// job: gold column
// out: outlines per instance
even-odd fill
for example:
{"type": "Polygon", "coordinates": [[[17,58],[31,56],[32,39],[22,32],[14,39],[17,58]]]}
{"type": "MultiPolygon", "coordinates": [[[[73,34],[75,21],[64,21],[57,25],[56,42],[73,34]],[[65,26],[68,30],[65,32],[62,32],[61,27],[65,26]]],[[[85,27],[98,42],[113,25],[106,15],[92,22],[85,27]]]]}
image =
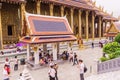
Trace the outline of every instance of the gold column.
{"type": "Polygon", "coordinates": [[[113,22],[113,20],[110,20],[110,26],[113,22]]]}
{"type": "Polygon", "coordinates": [[[81,31],[82,33],[81,28],[81,17],[82,11],[80,9],[78,15],[79,27],[79,38],[82,38],[82,34],[81,31]]]}
{"type": "Polygon", "coordinates": [[[25,3],[22,3],[21,6],[20,10],[21,8],[21,28],[22,26],[21,30],[21,34],[22,36],[25,35],[24,24],[25,14],[24,16],[25,12],[25,3]]]}
{"type": "Polygon", "coordinates": [[[71,11],[70,18],[71,16],[71,27],[74,33],[74,29],[73,20],[74,9],[72,7],[70,11],[71,11]]]}
{"type": "Polygon", "coordinates": [[[95,16],[93,11],[92,14],[92,39],[93,41],[95,37],[94,33],[95,35],[95,22],[94,24],[95,20],[95,16]]]}
{"type": "Polygon", "coordinates": [[[41,14],[41,8],[40,10],[41,1],[38,0],[36,3],[37,14],[41,14]]]}
{"type": "Polygon", "coordinates": [[[2,26],[1,19],[1,15],[2,3],[0,3],[0,49],[3,49],[3,41],[2,30],[2,26]]]}
{"type": "Polygon", "coordinates": [[[99,37],[101,40],[101,28],[102,20],[101,16],[99,16],[99,37]]]}
{"type": "Polygon", "coordinates": [[[54,5],[52,4],[50,4],[50,16],[53,16],[53,11],[54,5]]]}
{"type": "Polygon", "coordinates": [[[104,33],[106,33],[107,24],[107,20],[105,20],[105,24],[104,33]]]}
{"type": "MultiPolygon", "coordinates": [[[[61,17],[65,16],[64,15],[64,6],[59,7],[61,8],[61,17]]],[[[60,44],[58,41],[57,46],[57,53],[59,53],[60,49],[59,51],[60,46],[59,48],[60,44]]]]}
{"type": "Polygon", "coordinates": [[[64,6],[61,6],[61,17],[65,16],[64,15],[64,6]]]}
{"type": "Polygon", "coordinates": [[[88,17],[89,13],[90,12],[86,11],[86,19],[85,17],[86,21],[86,39],[88,42],[88,17]]]}

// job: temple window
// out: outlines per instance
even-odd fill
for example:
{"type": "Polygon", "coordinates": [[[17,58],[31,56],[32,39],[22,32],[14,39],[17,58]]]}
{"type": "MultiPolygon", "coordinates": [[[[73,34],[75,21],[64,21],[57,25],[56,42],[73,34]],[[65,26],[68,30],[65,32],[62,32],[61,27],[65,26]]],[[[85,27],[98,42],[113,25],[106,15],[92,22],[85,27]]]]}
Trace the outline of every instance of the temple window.
{"type": "Polygon", "coordinates": [[[8,33],[7,31],[8,35],[8,36],[12,36],[13,34],[13,30],[12,32],[13,25],[8,25],[7,27],[8,33]]]}

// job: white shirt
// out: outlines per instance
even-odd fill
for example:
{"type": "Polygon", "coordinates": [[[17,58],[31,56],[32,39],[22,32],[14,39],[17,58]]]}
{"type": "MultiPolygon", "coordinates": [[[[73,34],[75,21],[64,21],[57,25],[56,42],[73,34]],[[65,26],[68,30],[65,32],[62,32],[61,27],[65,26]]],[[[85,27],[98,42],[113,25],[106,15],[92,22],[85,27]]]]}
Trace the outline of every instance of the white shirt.
{"type": "Polygon", "coordinates": [[[16,65],[17,63],[18,65],[18,59],[16,57],[14,61],[16,65]]]}
{"type": "Polygon", "coordinates": [[[3,69],[3,79],[5,79],[9,78],[7,71],[8,70],[3,69]]]}
{"type": "Polygon", "coordinates": [[[49,74],[51,77],[55,77],[55,73],[56,73],[55,69],[51,68],[50,67],[49,74]]]}
{"type": "Polygon", "coordinates": [[[70,58],[74,57],[72,56],[74,55],[70,53],[70,58]]]}
{"type": "Polygon", "coordinates": [[[5,65],[9,65],[10,67],[10,62],[9,61],[5,61],[5,65]]]}
{"type": "Polygon", "coordinates": [[[80,74],[83,74],[84,72],[84,68],[85,66],[82,62],[80,65],[79,63],[80,69],[80,74]]]}

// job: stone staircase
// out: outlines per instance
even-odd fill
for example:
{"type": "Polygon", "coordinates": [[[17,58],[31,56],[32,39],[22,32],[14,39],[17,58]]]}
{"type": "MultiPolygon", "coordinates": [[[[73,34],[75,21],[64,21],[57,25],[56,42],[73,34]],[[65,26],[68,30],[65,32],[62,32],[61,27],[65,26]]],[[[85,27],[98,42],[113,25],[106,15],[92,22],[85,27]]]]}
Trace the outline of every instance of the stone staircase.
{"type": "Polygon", "coordinates": [[[101,74],[92,75],[84,79],[87,80],[120,80],[120,76],[119,73],[120,75],[120,70],[112,72],[109,72],[101,74]]]}

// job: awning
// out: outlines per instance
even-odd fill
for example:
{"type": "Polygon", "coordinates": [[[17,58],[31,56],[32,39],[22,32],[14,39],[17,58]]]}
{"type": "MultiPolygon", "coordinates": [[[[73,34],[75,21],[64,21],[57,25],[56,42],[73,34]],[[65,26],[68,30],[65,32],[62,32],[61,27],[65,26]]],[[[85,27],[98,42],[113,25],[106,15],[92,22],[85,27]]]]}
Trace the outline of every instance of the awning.
{"type": "Polygon", "coordinates": [[[48,37],[44,36],[40,36],[28,37],[24,37],[20,40],[25,43],[32,43],[30,44],[39,43],[48,43],[61,42],[71,41],[75,41],[76,40],[75,36],[71,35],[66,35],[68,36],[63,35],[65,36],[46,36],[48,37]]]}

